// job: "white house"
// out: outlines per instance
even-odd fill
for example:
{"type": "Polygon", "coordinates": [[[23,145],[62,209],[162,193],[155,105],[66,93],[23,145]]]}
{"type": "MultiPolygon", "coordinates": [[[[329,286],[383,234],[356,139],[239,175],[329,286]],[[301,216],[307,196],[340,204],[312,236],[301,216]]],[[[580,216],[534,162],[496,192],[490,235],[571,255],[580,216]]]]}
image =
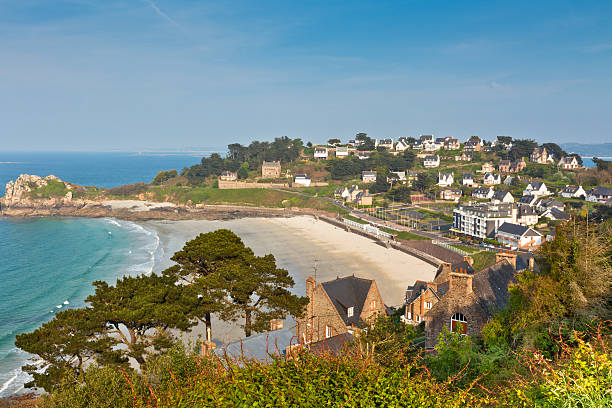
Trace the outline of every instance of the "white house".
{"type": "Polygon", "coordinates": [[[335,153],[336,157],[347,157],[349,154],[349,150],[348,146],[338,146],[340,147],[336,147],[336,151],[335,153]]]}
{"type": "Polygon", "coordinates": [[[587,201],[596,202],[606,204],[612,197],[612,189],[605,187],[596,187],[588,191],[587,197],[587,201]]]}
{"type": "Polygon", "coordinates": [[[406,172],[404,171],[391,171],[390,173],[391,177],[389,178],[393,178],[396,179],[400,182],[405,183],[407,179],[406,176],[406,172]]]}
{"type": "Polygon", "coordinates": [[[379,147],[380,146],[388,149],[392,149],[393,147],[393,139],[375,139],[375,147],[379,147]]]}
{"type": "Polygon", "coordinates": [[[436,143],[432,141],[427,141],[422,144],[423,151],[424,150],[430,152],[437,151],[441,149],[442,145],[436,143]]]}
{"type": "Polygon", "coordinates": [[[498,227],[496,234],[496,240],[514,249],[523,248],[531,248],[536,247],[542,244],[542,234],[532,228],[507,222],[505,222],[498,227]]]}
{"type": "Polygon", "coordinates": [[[519,200],[519,204],[529,205],[530,206],[534,206],[536,203],[538,199],[538,197],[537,196],[527,195],[523,195],[519,200]]]}
{"type": "Polygon", "coordinates": [[[486,173],[484,177],[483,185],[496,185],[501,184],[501,177],[499,174],[491,173],[486,173]]]}
{"type": "Polygon", "coordinates": [[[517,222],[522,225],[529,226],[537,224],[539,219],[539,215],[533,207],[526,205],[520,205],[518,211],[517,218],[517,222]]]}
{"type": "Polygon", "coordinates": [[[311,179],[305,174],[298,174],[295,176],[294,183],[303,186],[310,186],[311,182],[311,179]]]}
{"type": "Polygon", "coordinates": [[[462,179],[462,185],[469,186],[473,186],[474,184],[473,175],[469,173],[465,173],[467,174],[463,174],[462,179]]]}
{"type": "Polygon", "coordinates": [[[580,186],[572,186],[568,185],[563,189],[561,190],[560,195],[565,198],[586,198],[587,195],[585,190],[580,186]]]}
{"type": "Polygon", "coordinates": [[[375,182],[376,180],[376,175],[377,175],[376,171],[362,171],[362,181],[366,183],[375,182]]]}
{"type": "Polygon", "coordinates": [[[325,147],[315,147],[314,154],[314,158],[325,159],[329,158],[328,157],[328,149],[325,147]]]}
{"type": "Polygon", "coordinates": [[[508,191],[500,190],[495,192],[491,199],[493,203],[494,202],[501,203],[499,202],[508,203],[512,203],[514,202],[514,198],[510,192],[508,191]]]}
{"type": "Polygon", "coordinates": [[[346,187],[342,188],[341,186],[341,188],[337,188],[334,193],[335,198],[340,198],[344,200],[349,196],[349,189],[346,187]]]}
{"type": "Polygon", "coordinates": [[[551,207],[544,211],[541,215],[541,217],[549,219],[555,221],[555,220],[566,221],[570,219],[570,215],[562,211],[555,207],[551,207]]]}
{"type": "Polygon", "coordinates": [[[444,187],[448,187],[452,185],[454,182],[454,177],[453,173],[439,173],[439,177],[438,186],[444,187]]]}
{"type": "Polygon", "coordinates": [[[568,156],[561,158],[559,161],[559,166],[564,169],[576,169],[580,167],[578,161],[575,156],[568,156]]]}
{"type": "Polygon", "coordinates": [[[489,199],[493,197],[494,193],[494,191],[492,187],[478,187],[473,189],[472,193],[472,197],[478,199],[489,199]]]}
{"type": "Polygon", "coordinates": [[[365,160],[370,158],[371,157],[371,153],[369,152],[365,152],[361,151],[357,153],[358,158],[361,160],[365,160]]]}
{"type": "Polygon", "coordinates": [[[434,168],[438,167],[440,163],[440,159],[438,155],[427,155],[429,156],[425,156],[423,164],[425,168],[434,168]]]}
{"type": "Polygon", "coordinates": [[[523,195],[530,195],[539,197],[546,196],[551,194],[549,190],[547,188],[545,184],[545,183],[537,181],[531,181],[527,186],[523,192],[523,195]]]}
{"type": "Polygon", "coordinates": [[[395,146],[395,151],[398,151],[401,152],[411,148],[410,144],[407,139],[408,138],[402,137],[401,136],[395,146]]]}

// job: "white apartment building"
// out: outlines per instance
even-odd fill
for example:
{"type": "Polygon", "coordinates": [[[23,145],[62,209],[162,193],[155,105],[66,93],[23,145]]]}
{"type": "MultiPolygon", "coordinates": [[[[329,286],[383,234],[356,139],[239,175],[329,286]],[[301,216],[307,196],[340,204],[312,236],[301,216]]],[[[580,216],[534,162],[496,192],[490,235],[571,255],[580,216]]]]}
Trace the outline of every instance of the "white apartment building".
{"type": "Polygon", "coordinates": [[[515,223],[517,215],[517,209],[513,203],[501,203],[497,204],[487,203],[480,203],[482,204],[460,205],[454,210],[453,217],[453,227],[454,231],[467,235],[482,239],[487,238],[494,238],[498,229],[504,222],[515,223]]]}

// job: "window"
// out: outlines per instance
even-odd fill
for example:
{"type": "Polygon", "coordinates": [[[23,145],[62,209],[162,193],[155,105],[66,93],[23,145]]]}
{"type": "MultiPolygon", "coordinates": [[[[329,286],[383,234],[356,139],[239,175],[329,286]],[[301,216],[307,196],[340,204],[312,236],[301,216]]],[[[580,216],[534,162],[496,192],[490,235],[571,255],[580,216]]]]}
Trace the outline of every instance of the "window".
{"type": "Polygon", "coordinates": [[[325,337],[326,339],[332,337],[332,327],[326,325],[325,328],[325,337]]]}
{"type": "Polygon", "coordinates": [[[425,302],[425,309],[431,309],[432,307],[432,303],[430,302],[425,302]]]}
{"type": "Polygon", "coordinates": [[[375,309],[376,307],[376,300],[372,300],[371,303],[370,309],[371,307],[371,309],[375,309]]]}
{"type": "Polygon", "coordinates": [[[408,320],[412,319],[412,314],[411,312],[407,312],[407,319],[410,319],[408,320]]]}
{"type": "Polygon", "coordinates": [[[348,317],[352,317],[354,314],[354,307],[349,307],[347,310],[347,315],[348,317]]]}
{"type": "Polygon", "coordinates": [[[419,322],[421,321],[421,319],[420,315],[416,315],[416,321],[419,322]]]}
{"type": "Polygon", "coordinates": [[[461,334],[466,335],[467,333],[467,321],[464,315],[460,313],[456,313],[452,315],[451,320],[451,332],[457,332],[461,334]]]}

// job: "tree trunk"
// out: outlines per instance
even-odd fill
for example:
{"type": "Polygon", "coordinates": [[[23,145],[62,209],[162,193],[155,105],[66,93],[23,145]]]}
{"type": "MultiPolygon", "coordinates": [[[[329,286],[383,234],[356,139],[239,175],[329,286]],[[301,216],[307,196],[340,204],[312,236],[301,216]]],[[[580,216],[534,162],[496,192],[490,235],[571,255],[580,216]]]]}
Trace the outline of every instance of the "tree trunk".
{"type": "Polygon", "coordinates": [[[245,336],[247,337],[251,336],[252,330],[251,314],[251,310],[247,309],[245,313],[245,336]]]}
{"type": "Polygon", "coordinates": [[[211,313],[206,311],[205,316],[205,320],[206,332],[205,337],[208,342],[212,342],[212,328],[211,313]]]}

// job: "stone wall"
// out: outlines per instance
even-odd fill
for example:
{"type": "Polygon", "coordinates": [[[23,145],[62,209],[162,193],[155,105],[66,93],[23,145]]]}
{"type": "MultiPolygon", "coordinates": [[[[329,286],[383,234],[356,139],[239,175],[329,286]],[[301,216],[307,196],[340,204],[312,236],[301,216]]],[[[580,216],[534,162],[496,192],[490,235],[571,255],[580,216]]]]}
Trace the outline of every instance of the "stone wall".
{"type": "Polygon", "coordinates": [[[258,188],[262,189],[281,188],[287,188],[290,186],[286,183],[259,183],[240,181],[232,181],[218,180],[218,189],[249,189],[258,188]]]}

